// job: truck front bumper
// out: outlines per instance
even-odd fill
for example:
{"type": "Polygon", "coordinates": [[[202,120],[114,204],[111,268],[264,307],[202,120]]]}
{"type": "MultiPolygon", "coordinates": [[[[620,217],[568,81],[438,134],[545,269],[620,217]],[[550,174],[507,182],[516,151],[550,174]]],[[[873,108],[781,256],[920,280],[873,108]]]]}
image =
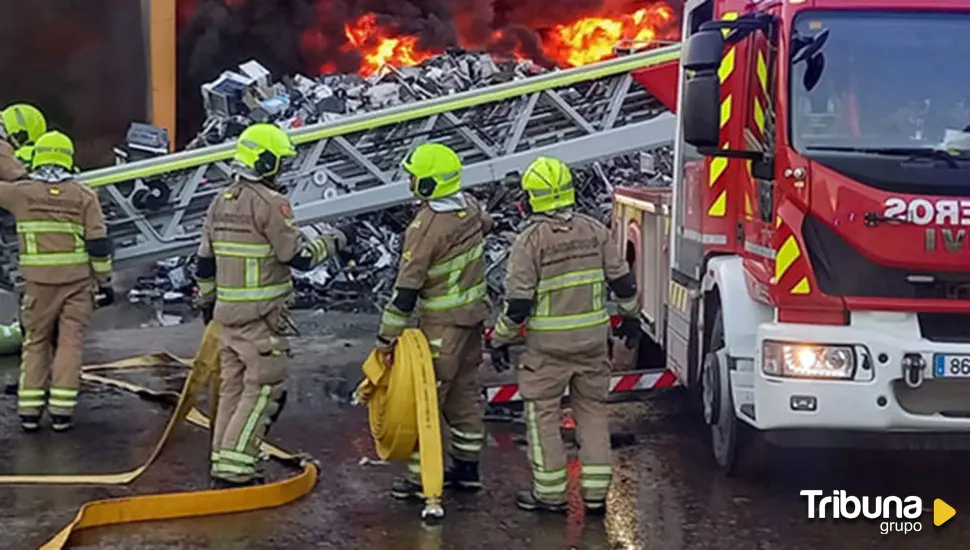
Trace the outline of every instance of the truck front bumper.
{"type": "Polygon", "coordinates": [[[880,312],[857,312],[852,314],[850,326],[825,326],[784,323],[767,323],[759,326],[753,376],[754,426],[762,430],[811,429],[869,432],[970,432],[970,379],[934,378],[934,359],[937,354],[965,354],[970,358],[970,344],[941,343],[923,339],[916,314],[880,312]],[[812,364],[811,353],[824,349],[851,350],[855,352],[855,365],[850,379],[837,379],[830,370],[827,378],[798,377],[800,365],[812,364]],[[913,387],[904,380],[905,373],[911,373],[914,364],[923,366],[919,383],[913,387]],[[795,367],[781,375],[778,360],[780,348],[784,350],[784,364],[794,363],[795,367]],[[804,352],[810,358],[800,362],[798,355],[804,352]]]}

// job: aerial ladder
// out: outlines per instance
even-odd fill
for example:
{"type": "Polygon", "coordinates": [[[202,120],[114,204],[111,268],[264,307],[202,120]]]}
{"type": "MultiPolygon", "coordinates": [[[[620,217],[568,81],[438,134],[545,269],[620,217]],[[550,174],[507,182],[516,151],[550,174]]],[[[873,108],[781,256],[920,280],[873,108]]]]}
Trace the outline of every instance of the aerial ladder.
{"type": "MultiPolygon", "coordinates": [[[[445,142],[460,154],[465,164],[464,186],[471,187],[500,181],[523,170],[538,155],[552,155],[572,164],[581,164],[672,143],[675,119],[660,102],[635,83],[630,73],[678,58],[680,45],[672,45],[573,69],[563,70],[472,91],[411,103],[290,131],[299,154],[282,177],[299,224],[304,225],[376,211],[407,202],[411,198],[399,165],[408,150],[424,140],[445,142]]],[[[233,144],[223,144],[81,173],[80,180],[98,189],[119,269],[192,252],[197,245],[203,219],[211,198],[229,183],[233,144]]],[[[12,220],[6,218],[0,226],[0,286],[11,290],[18,280],[17,241],[12,220]]]]}

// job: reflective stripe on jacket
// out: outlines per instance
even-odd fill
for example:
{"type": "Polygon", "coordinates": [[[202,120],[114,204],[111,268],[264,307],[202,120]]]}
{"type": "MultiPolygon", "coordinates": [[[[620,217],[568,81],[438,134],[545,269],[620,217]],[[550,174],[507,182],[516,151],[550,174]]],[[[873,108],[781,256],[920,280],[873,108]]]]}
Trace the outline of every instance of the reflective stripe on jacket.
{"type": "MultiPolygon", "coordinates": [[[[267,262],[277,263],[270,244],[257,244],[222,241],[212,241],[212,247],[218,264],[238,262],[242,264],[244,284],[242,286],[216,285],[216,296],[218,300],[229,302],[257,302],[277,299],[288,296],[292,289],[292,281],[289,277],[283,282],[262,283],[262,265],[267,262]]],[[[221,272],[217,267],[217,273],[221,272]]]]}
{"type": "Polygon", "coordinates": [[[95,278],[103,284],[111,280],[111,248],[98,197],[91,188],[72,180],[52,182],[29,179],[9,184],[0,184],[0,206],[11,212],[15,218],[19,244],[19,262],[24,280],[41,284],[65,284],[95,278]]]}
{"type": "Polygon", "coordinates": [[[570,271],[544,279],[540,279],[536,289],[536,306],[527,323],[527,331],[568,331],[588,328],[608,323],[609,319],[604,297],[606,280],[602,267],[570,271]],[[574,312],[559,314],[552,314],[552,304],[559,291],[566,289],[575,289],[588,286],[591,299],[584,306],[576,302],[572,302],[574,312]]]}

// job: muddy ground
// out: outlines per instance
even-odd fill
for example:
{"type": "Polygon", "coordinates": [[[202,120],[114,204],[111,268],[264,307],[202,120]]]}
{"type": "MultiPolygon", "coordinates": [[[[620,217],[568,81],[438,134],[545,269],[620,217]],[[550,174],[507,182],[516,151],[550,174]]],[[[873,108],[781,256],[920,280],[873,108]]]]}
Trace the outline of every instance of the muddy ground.
{"type": "MultiPolygon", "coordinates": [[[[360,465],[362,457],[375,458],[363,411],[346,403],[377,327],[374,316],[300,313],[298,317],[304,336],[297,341],[288,403],[271,439],[287,450],[309,452],[324,465],[319,484],[310,495],[287,507],[274,510],[191,520],[142,524],[84,531],[73,541],[76,548],[337,549],[385,550],[564,549],[759,549],[966,548],[970,522],[962,512],[970,509],[966,454],[773,450],[768,469],[751,479],[728,479],[713,467],[702,431],[679,390],[651,395],[637,402],[614,405],[613,431],[618,434],[617,471],[606,519],[584,518],[575,500],[567,517],[534,516],[515,509],[514,494],[529,482],[520,423],[491,423],[489,444],[482,461],[487,488],[482,494],[453,496],[446,501],[447,519],[439,528],[423,527],[418,518],[420,505],[393,501],[386,491],[401,465],[360,465]],[[958,515],[942,528],[934,528],[930,512],[920,518],[921,533],[881,535],[879,522],[868,520],[808,520],[803,489],[845,490],[852,495],[919,495],[928,508],[937,497],[955,506],[958,515]]],[[[68,434],[20,434],[15,418],[15,398],[7,394],[0,403],[0,467],[2,473],[102,473],[131,469],[146,459],[170,412],[166,407],[117,390],[89,385],[82,394],[76,429],[68,434]]],[[[185,427],[158,463],[130,487],[0,487],[0,548],[35,549],[67,523],[85,500],[123,495],[198,489],[207,486],[207,434],[200,429],[185,427]]],[[[201,334],[201,321],[163,328],[136,328],[152,316],[130,308],[101,312],[85,351],[87,363],[102,362],[158,350],[191,357],[201,334]]],[[[181,373],[163,370],[125,375],[158,389],[178,387],[181,373]]],[[[4,358],[0,379],[15,381],[16,358],[4,358]]],[[[275,466],[269,471],[276,476],[286,473],[275,466]]]]}

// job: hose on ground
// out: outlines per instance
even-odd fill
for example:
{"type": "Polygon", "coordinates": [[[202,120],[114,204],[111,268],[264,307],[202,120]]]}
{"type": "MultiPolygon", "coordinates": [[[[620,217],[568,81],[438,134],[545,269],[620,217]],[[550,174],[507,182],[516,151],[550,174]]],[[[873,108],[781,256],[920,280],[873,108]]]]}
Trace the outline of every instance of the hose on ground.
{"type": "Polygon", "coordinates": [[[379,458],[390,461],[405,461],[416,449],[420,454],[421,478],[425,499],[422,519],[442,518],[444,513],[441,501],[444,478],[444,466],[436,382],[429,342],[419,329],[407,329],[398,339],[393,353],[394,361],[392,366],[385,365],[376,350],[371,353],[362,367],[365,377],[355,392],[354,402],[368,405],[370,429],[379,458]]]}

